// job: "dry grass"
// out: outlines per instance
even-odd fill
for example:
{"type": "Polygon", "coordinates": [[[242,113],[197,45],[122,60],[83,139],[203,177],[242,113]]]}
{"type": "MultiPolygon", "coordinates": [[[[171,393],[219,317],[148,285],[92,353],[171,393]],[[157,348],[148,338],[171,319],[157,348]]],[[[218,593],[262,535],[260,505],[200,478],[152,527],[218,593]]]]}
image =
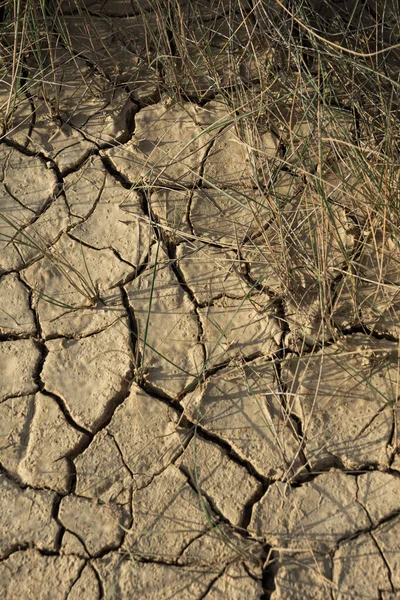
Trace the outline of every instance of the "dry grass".
{"type": "MultiPolygon", "coordinates": [[[[216,128],[203,131],[217,140],[229,126],[244,148],[251,168],[249,188],[259,193],[270,217],[267,222],[252,198],[219,181],[203,178],[201,185],[220,191],[228,200],[242,206],[253,215],[254,229],[233,244],[235,258],[226,271],[244,264],[248,287],[244,301],[256,290],[265,292],[273,303],[281,303],[282,337],[277,362],[287,355],[318,364],[327,349],[351,332],[382,335],[392,340],[399,340],[400,225],[400,108],[399,104],[400,16],[396,0],[356,2],[351,10],[344,2],[333,5],[329,0],[288,2],[278,0],[162,1],[134,2],[141,34],[136,46],[123,27],[114,24],[113,35],[138,54],[135,74],[122,72],[118,56],[110,53],[102,40],[114,20],[95,7],[86,10],[79,1],[11,0],[0,3],[3,25],[0,46],[3,91],[0,109],[4,136],[9,139],[31,94],[41,98],[51,118],[71,119],[58,94],[61,65],[83,60],[108,81],[108,90],[137,84],[154,87],[149,103],[167,99],[170,107],[190,100],[205,107],[215,97],[223,102],[229,116],[216,128]],[[262,135],[271,130],[280,144],[273,158],[265,151],[262,135]],[[285,177],[294,182],[292,187],[279,185],[285,177]]],[[[193,244],[205,239],[152,219],[159,239],[172,246],[177,239],[193,244]]],[[[147,196],[167,186],[150,168],[145,181],[134,182],[147,196]]],[[[292,405],[292,388],[289,380],[282,416],[287,422],[295,409],[292,405]]],[[[203,383],[209,372],[207,360],[184,393],[203,383]]],[[[139,337],[144,361],[151,313],[151,294],[145,330],[139,337]]],[[[344,358],[347,370],[358,368],[340,347],[334,360],[344,358]]],[[[323,368],[315,370],[314,406],[317,402],[323,368]]],[[[306,423],[302,432],[297,432],[298,452],[302,453],[308,432],[306,423]]],[[[358,373],[359,385],[376,385],[366,370],[358,373]]],[[[307,464],[298,471],[290,464],[285,475],[287,480],[301,476],[307,464]]],[[[171,181],[170,185],[190,194],[192,187],[171,181]]],[[[388,392],[383,401],[393,405],[397,394],[388,392]]],[[[141,384],[145,381],[145,364],[138,366],[141,384]]],[[[65,270],[69,263],[54,257],[65,270]]],[[[227,334],[224,328],[216,345],[227,334]]],[[[155,258],[154,274],[160,267],[155,258]]],[[[300,375],[307,380],[307,369],[300,375]]]]}

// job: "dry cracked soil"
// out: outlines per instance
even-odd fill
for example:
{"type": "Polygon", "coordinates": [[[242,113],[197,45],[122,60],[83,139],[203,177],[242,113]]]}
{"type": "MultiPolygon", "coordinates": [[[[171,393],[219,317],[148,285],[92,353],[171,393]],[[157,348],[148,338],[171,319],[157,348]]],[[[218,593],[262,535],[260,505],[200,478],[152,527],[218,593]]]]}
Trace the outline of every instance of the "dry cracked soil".
{"type": "MultiPolygon", "coordinates": [[[[353,253],[363,215],[337,193],[332,195],[332,212],[340,225],[335,236],[321,224],[317,197],[295,167],[279,171],[273,196],[280,202],[279,215],[265,193],[254,185],[254,172],[263,166],[251,163],[223,97],[172,102],[159,93],[157,73],[146,68],[140,58],[144,47],[142,15],[124,0],[115,1],[108,16],[106,4],[92,0],[87,4],[111,51],[89,45],[80,21],[71,19],[69,32],[76,58],[68,61],[60,47],[53,66],[61,122],[50,119],[41,84],[17,102],[12,123],[5,124],[1,140],[0,333],[0,597],[56,600],[145,599],[213,600],[400,599],[400,457],[397,453],[398,336],[399,247],[383,236],[365,243],[357,261],[364,266],[360,280],[334,279],[341,291],[332,310],[334,337],[318,311],[317,280],[301,266],[285,279],[283,264],[297,265],[299,252],[312,258],[314,240],[323,235],[327,248],[325,271],[332,281],[344,266],[342,247],[353,253]],[[377,270],[386,270],[386,288],[371,289],[377,270]],[[360,305],[369,330],[358,327],[360,305]],[[127,85],[126,73],[135,72],[136,84],[127,85]]],[[[258,137],[262,156],[272,164],[282,150],[277,131],[265,128],[258,137]]],[[[3,107],[8,93],[6,81],[1,90],[3,107]]],[[[197,83],[202,83],[201,63],[197,83]]]]}

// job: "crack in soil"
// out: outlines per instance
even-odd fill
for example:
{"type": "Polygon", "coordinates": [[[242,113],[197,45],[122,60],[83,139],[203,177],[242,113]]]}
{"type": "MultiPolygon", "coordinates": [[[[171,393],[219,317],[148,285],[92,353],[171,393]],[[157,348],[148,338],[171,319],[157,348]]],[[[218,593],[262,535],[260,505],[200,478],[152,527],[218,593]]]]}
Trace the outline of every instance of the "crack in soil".
{"type": "MultiPolygon", "coordinates": [[[[80,128],[70,124],[81,138],[95,145],[70,167],[60,170],[54,160],[65,148],[50,158],[43,152],[35,152],[29,148],[30,138],[36,125],[38,115],[33,96],[28,92],[23,92],[30,106],[29,129],[23,145],[10,138],[11,132],[2,137],[3,145],[29,157],[35,157],[56,176],[55,190],[37,213],[26,205],[4,184],[6,191],[17,204],[33,213],[32,219],[20,228],[22,232],[36,223],[61,196],[64,201],[71,219],[79,219],[78,225],[86,222],[94,213],[103,193],[108,175],[126,190],[135,189],[140,195],[144,215],[151,225],[156,240],[164,242],[172,270],[179,285],[191,301],[197,321],[197,343],[201,344],[204,369],[175,399],[153,387],[140,373],[141,357],[138,327],[134,306],[130,304],[128,294],[124,286],[149,269],[149,253],[141,265],[137,267],[123,258],[113,246],[107,246],[118,260],[133,269],[124,279],[114,286],[120,291],[129,329],[129,343],[133,370],[125,379],[123,387],[110,401],[110,407],[94,433],[76,422],[63,398],[47,390],[42,375],[48,351],[46,341],[58,339],[82,339],[91,337],[108,329],[110,324],[82,336],[55,335],[44,338],[38,310],[34,305],[35,290],[22,279],[21,272],[30,265],[41,260],[65,232],[71,239],[97,251],[103,250],[76,238],[73,233],[76,223],[64,227],[45,248],[44,255],[25,261],[18,245],[14,244],[24,266],[1,274],[15,273],[19,282],[28,292],[29,308],[33,315],[36,330],[34,334],[0,334],[0,342],[33,339],[40,352],[40,358],[34,368],[33,380],[41,393],[55,401],[68,425],[85,436],[76,448],[62,457],[68,460],[68,475],[71,485],[67,495],[75,493],[77,476],[74,459],[85,451],[96,438],[97,434],[108,427],[117,408],[129,397],[134,381],[147,394],[175,411],[178,416],[177,426],[187,433],[180,451],[169,464],[176,464],[195,434],[222,449],[228,458],[257,480],[258,487],[243,507],[238,526],[233,526],[211,499],[206,488],[199,490],[189,470],[181,466],[177,467],[188,479],[188,484],[198,495],[203,496],[210,507],[210,521],[228,525],[243,537],[253,539],[247,530],[252,519],[253,509],[264,497],[272,482],[257,472],[250,461],[239,456],[225,440],[187,418],[181,400],[205,382],[234,362],[234,357],[208,369],[203,323],[198,309],[210,306],[225,294],[219,294],[210,302],[198,302],[178,263],[176,249],[152,211],[150,194],[157,186],[148,187],[141,181],[133,183],[121,173],[104,151],[109,148],[127,144],[135,133],[137,112],[154,102],[138,102],[126,85],[126,92],[137,107],[122,142],[96,142],[80,128]],[[72,213],[65,192],[65,176],[81,171],[90,156],[98,156],[106,172],[99,192],[85,218],[72,213]]],[[[383,469],[378,463],[368,463],[355,470],[346,470],[342,461],[332,455],[318,472],[311,472],[305,450],[306,438],[305,423],[293,410],[288,392],[282,380],[282,363],[288,355],[304,357],[323,351],[337,341],[336,336],[350,336],[359,333],[374,339],[398,343],[398,337],[365,325],[360,308],[359,322],[345,326],[335,323],[332,314],[340,299],[340,287],[349,271],[359,274],[357,263],[361,256],[366,240],[363,228],[351,210],[345,211],[358,230],[349,262],[341,265],[342,274],[331,281],[328,308],[331,330],[336,331],[328,341],[308,344],[298,351],[285,346],[285,336],[291,332],[285,311],[286,305],[285,296],[276,294],[261,283],[252,280],[249,261],[244,261],[246,273],[236,273],[251,289],[267,293],[278,307],[282,333],[279,351],[267,359],[273,363],[276,379],[276,391],[284,417],[298,446],[298,451],[290,464],[285,456],[286,472],[279,480],[296,489],[337,467],[342,472],[354,476],[357,483],[356,500],[368,516],[370,526],[342,538],[329,553],[332,559],[341,544],[367,534],[371,536],[388,573],[388,579],[393,593],[395,576],[374,534],[379,527],[398,517],[398,509],[374,524],[366,506],[359,499],[358,474],[383,469]],[[300,457],[302,472],[293,474],[293,463],[300,457]]],[[[196,238],[192,217],[194,190],[208,189],[209,182],[204,180],[207,161],[211,161],[216,140],[216,136],[207,145],[198,168],[198,176],[193,184],[180,187],[178,182],[168,182],[163,188],[188,192],[185,214],[192,238],[196,238]]],[[[303,34],[295,18],[292,35],[307,46],[294,58],[302,77],[313,76],[317,55],[307,34],[303,34]]],[[[264,548],[266,558],[262,573],[263,599],[269,599],[276,589],[279,549],[266,544],[264,548]]],[[[283,172],[302,177],[304,183],[310,184],[311,178],[295,165],[284,164],[291,147],[279,133],[279,158],[284,166],[276,170],[262,190],[264,194],[273,194],[274,177],[283,172]]],[[[165,90],[169,85],[168,60],[181,58],[175,36],[174,23],[170,22],[168,12],[166,25],[169,56],[157,60],[156,67],[163,79],[165,90]]],[[[355,125],[350,138],[361,152],[364,147],[363,133],[362,102],[349,107],[341,101],[328,99],[325,105],[345,109],[353,115],[355,125]]],[[[39,550],[42,556],[59,556],[63,537],[68,530],[59,521],[59,509],[63,494],[55,494],[51,516],[60,526],[56,542],[57,551],[39,550]]],[[[138,562],[187,568],[178,562],[188,548],[208,533],[202,532],[187,544],[173,561],[135,556],[138,562]]],[[[129,524],[118,546],[104,548],[96,557],[104,557],[122,549],[128,530],[134,526],[132,511],[133,484],[129,489],[129,524]]],[[[177,93],[179,101],[188,101],[203,107],[215,97],[214,91],[203,97],[186,94],[183,83],[177,93]]],[[[102,599],[105,595],[103,581],[92,560],[85,559],[67,593],[71,592],[88,564],[93,569],[102,599]]],[[[386,446],[392,466],[397,450],[397,432],[396,411],[394,406],[391,432],[386,446]]],[[[217,581],[227,573],[226,565],[209,583],[197,600],[207,599],[217,581]]],[[[135,476],[114,436],[108,430],[123,465],[134,481],[135,476]]],[[[34,417],[34,405],[33,401],[21,435],[27,440],[34,417]]],[[[24,483],[1,466],[0,471],[22,489],[36,489],[24,483]]],[[[261,232],[245,241],[255,243],[272,224],[272,218],[262,223],[261,232]]],[[[358,438],[370,427],[385,408],[381,407],[358,434],[358,438]]],[[[241,358],[244,365],[262,357],[261,351],[241,358]]],[[[29,70],[23,65],[20,78],[23,86],[29,81],[29,70]]],[[[93,72],[102,73],[94,62],[74,52],[90,66],[93,72]]],[[[28,550],[30,544],[22,545],[11,551],[1,562],[8,559],[14,552],[28,550]]],[[[365,8],[377,23],[380,16],[370,6],[365,8]]],[[[255,11],[255,2],[243,13],[250,19],[255,11]]],[[[288,81],[284,67],[274,73],[288,81]]],[[[27,397],[27,393],[7,396],[4,400],[27,397]]],[[[70,532],[78,539],[89,555],[84,541],[76,532],[70,532]]],[[[167,464],[160,472],[153,475],[147,486],[166,470],[167,464]]],[[[95,9],[87,13],[96,19],[102,16],[95,9]]],[[[224,248],[214,242],[206,241],[209,248],[224,248]]],[[[398,476],[398,472],[389,467],[383,471],[398,476]]],[[[223,92],[227,95],[234,87],[224,86],[223,92]]],[[[107,19],[122,16],[117,12],[108,15],[107,19]]],[[[250,569],[243,565],[247,575],[254,579],[250,569]]],[[[68,13],[72,18],[81,13],[77,10],[68,13]]],[[[329,92],[322,80],[321,93],[329,92]]],[[[132,15],[143,15],[142,11],[132,11],[132,15]]],[[[158,90],[156,99],[155,104],[162,99],[158,90]]],[[[313,174],[317,175],[319,166],[314,166],[313,174]]],[[[0,17],[4,17],[5,9],[0,8],[0,17]]],[[[262,108],[268,115],[269,104],[262,108]]],[[[239,247],[236,258],[242,260],[239,247]]],[[[385,62],[386,76],[391,77],[385,62]]],[[[176,10],[173,16],[180,20],[176,10]]],[[[88,115],[86,124],[93,115],[88,115]]]]}
{"type": "Polygon", "coordinates": [[[261,500],[266,493],[269,485],[264,482],[259,482],[260,484],[258,489],[254,492],[252,496],[248,501],[243,508],[242,515],[238,527],[242,530],[247,530],[248,527],[251,521],[253,509],[255,505],[261,500]]]}
{"type": "Polygon", "coordinates": [[[388,573],[388,578],[391,589],[392,592],[395,593],[395,587],[393,581],[393,576],[392,571],[384,553],[374,535],[371,532],[371,536],[384,563],[388,573]]]}
{"type": "Polygon", "coordinates": [[[74,581],[71,582],[70,588],[67,593],[67,598],[72,590],[73,586],[78,582],[88,562],[89,561],[85,560],[78,572],[78,573],[74,581]]]}
{"type": "Polygon", "coordinates": [[[94,564],[92,559],[89,563],[92,568],[96,578],[99,588],[99,600],[105,599],[106,597],[104,588],[103,583],[99,574],[94,564]]]}
{"type": "Polygon", "coordinates": [[[262,583],[263,593],[260,600],[270,600],[271,597],[276,588],[275,579],[278,572],[275,562],[278,561],[278,555],[271,545],[265,545],[264,550],[266,557],[263,567],[262,574],[262,583]]]}

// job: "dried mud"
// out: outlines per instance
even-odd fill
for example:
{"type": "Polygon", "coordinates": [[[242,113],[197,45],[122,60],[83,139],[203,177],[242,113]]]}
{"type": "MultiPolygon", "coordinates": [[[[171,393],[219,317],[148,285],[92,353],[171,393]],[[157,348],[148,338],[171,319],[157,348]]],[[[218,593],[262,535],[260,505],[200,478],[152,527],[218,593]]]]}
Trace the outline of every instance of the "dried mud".
{"type": "MultiPolygon", "coordinates": [[[[269,189],[258,185],[266,163],[271,169],[282,150],[276,131],[262,129],[257,143],[264,162],[252,163],[221,95],[207,102],[184,101],[173,105],[159,94],[159,75],[145,66],[144,53],[156,51],[141,33],[148,3],[119,0],[110,4],[91,0],[86,3],[105,44],[89,46],[79,21],[72,18],[69,33],[77,59],[72,65],[59,47],[55,68],[61,124],[50,121],[39,84],[16,106],[12,123],[5,124],[1,143],[0,330],[0,597],[5,598],[114,600],[171,598],[203,600],[400,598],[400,468],[397,407],[399,363],[399,248],[391,239],[366,233],[361,208],[336,192],[330,198],[330,216],[339,226],[333,231],[316,195],[295,169],[302,136],[311,135],[304,123],[293,136],[289,168],[280,171],[269,189]],[[328,319],[320,307],[322,271],[325,285],[336,287],[328,319]],[[350,277],[344,256],[356,257],[359,278],[350,277]],[[322,239],[325,253],[314,253],[322,239]]],[[[231,77],[220,55],[223,24],[211,46],[225,78],[231,77]]],[[[202,60],[193,46],[188,49],[197,65],[196,86],[206,85],[202,60]]],[[[62,7],[73,16],[75,3],[65,0],[62,7]]],[[[242,74],[250,82],[253,65],[247,64],[242,74]]]]}

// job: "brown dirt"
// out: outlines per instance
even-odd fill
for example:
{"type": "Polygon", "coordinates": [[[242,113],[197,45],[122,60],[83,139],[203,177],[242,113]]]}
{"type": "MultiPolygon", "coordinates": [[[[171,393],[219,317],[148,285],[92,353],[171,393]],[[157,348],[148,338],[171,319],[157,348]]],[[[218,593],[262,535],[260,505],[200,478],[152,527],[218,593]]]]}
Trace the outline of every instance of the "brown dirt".
{"type": "MultiPolygon", "coordinates": [[[[0,597],[7,598],[90,600],[111,599],[270,600],[400,598],[400,464],[398,440],[399,249],[391,238],[371,233],[356,197],[341,197],[330,172],[325,177],[335,228],[327,221],[318,197],[296,167],[304,138],[315,141],[315,132],[302,121],[287,148],[289,165],[268,189],[254,182],[281,154],[277,128],[261,128],[255,162],[231,121],[232,112],[221,95],[208,102],[170,102],[160,94],[157,73],[144,67],[143,53],[156,51],[143,37],[143,14],[127,1],[87,2],[104,43],[90,47],[81,21],[71,22],[69,33],[78,58],[74,64],[58,56],[54,70],[63,125],[50,120],[40,85],[18,106],[1,139],[0,211],[8,221],[2,221],[0,243],[0,597]],[[321,312],[321,288],[336,286],[334,303],[321,312]],[[355,282],[344,256],[357,253],[358,278],[355,282]]],[[[206,86],[203,60],[189,44],[189,54],[197,65],[189,90],[206,86]]],[[[222,24],[211,48],[223,77],[232,77],[221,55],[222,24]]],[[[250,63],[243,72],[247,85],[255,76],[250,63]]],[[[310,145],[309,159],[318,162],[318,145],[310,145]]],[[[64,0],[64,10],[74,10],[73,0],[64,0]]]]}

